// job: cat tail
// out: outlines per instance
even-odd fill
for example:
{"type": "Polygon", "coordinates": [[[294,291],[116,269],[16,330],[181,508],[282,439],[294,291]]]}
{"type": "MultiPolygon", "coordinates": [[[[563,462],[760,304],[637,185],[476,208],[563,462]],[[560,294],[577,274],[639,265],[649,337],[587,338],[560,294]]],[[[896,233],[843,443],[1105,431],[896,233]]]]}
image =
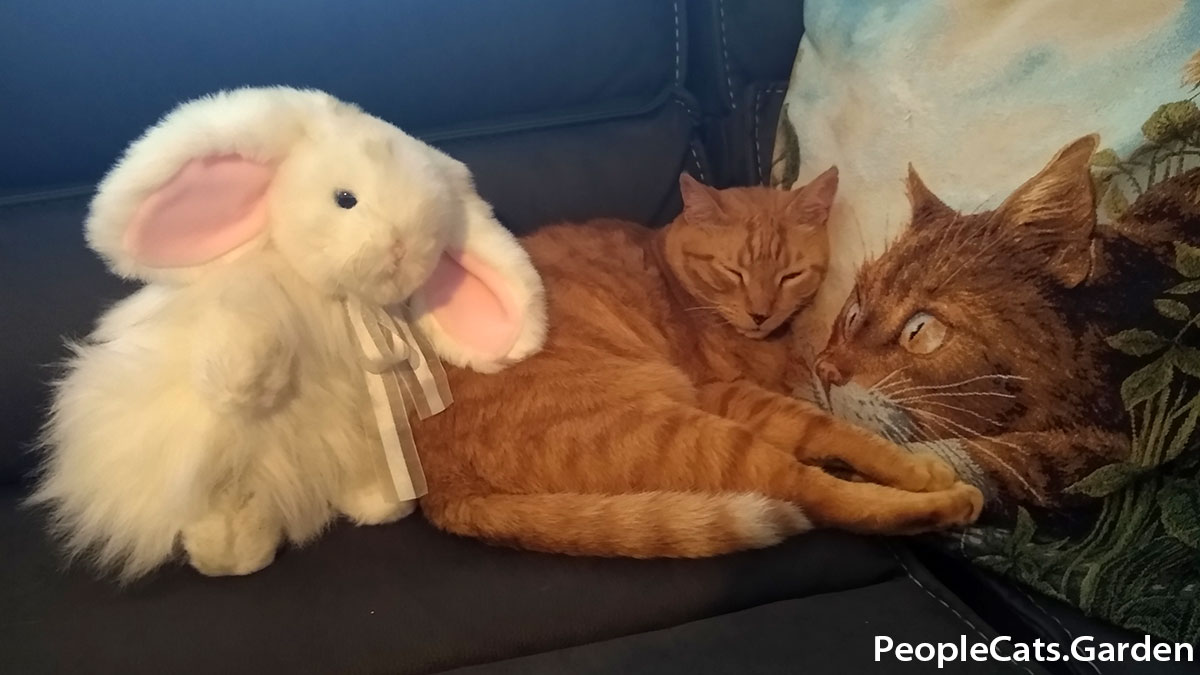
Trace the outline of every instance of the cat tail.
{"type": "Polygon", "coordinates": [[[767,547],[814,527],[798,506],[750,493],[699,493],[658,491],[615,495],[568,493],[524,494],[496,494],[435,501],[427,497],[422,506],[428,518],[445,531],[521,548],[578,555],[635,557],[640,558],[665,557],[700,558],[746,549],[767,547]]]}

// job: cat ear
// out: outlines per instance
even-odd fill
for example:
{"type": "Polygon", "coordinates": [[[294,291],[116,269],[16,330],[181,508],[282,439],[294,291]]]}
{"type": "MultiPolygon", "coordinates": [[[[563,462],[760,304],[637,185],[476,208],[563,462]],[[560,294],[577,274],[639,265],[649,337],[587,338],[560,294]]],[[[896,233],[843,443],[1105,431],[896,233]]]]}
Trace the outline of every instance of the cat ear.
{"type": "Polygon", "coordinates": [[[1094,196],[1089,162],[1099,142],[1099,137],[1094,134],[1076,140],[1061,149],[1045,168],[1017,189],[995,212],[1008,231],[1024,245],[1025,253],[1044,265],[1066,287],[1074,287],[1083,281],[1090,272],[1092,263],[1092,237],[1096,223],[1094,196]]]}
{"type": "Polygon", "coordinates": [[[449,363],[487,373],[495,372],[540,350],[548,329],[543,284],[527,254],[515,238],[494,217],[491,207],[476,192],[469,170],[461,163],[438,152],[437,160],[444,165],[448,178],[459,192],[464,206],[464,218],[458,231],[451,234],[448,245],[431,276],[410,298],[409,304],[418,323],[438,354],[449,363]]]}
{"type": "Polygon", "coordinates": [[[791,199],[784,212],[786,219],[800,225],[820,227],[826,225],[838,187],[838,169],[834,165],[802,187],[789,191],[791,199]]]}
{"type": "Polygon", "coordinates": [[[911,225],[920,226],[929,221],[935,221],[947,217],[954,217],[957,213],[941,201],[924,183],[911,163],[908,166],[906,182],[906,189],[912,212],[911,225]]]}
{"type": "Polygon", "coordinates": [[[719,191],[698,181],[689,174],[685,172],[680,175],[679,185],[683,203],[683,214],[686,221],[690,224],[701,224],[716,225],[721,223],[725,217],[719,202],[719,191]]]}

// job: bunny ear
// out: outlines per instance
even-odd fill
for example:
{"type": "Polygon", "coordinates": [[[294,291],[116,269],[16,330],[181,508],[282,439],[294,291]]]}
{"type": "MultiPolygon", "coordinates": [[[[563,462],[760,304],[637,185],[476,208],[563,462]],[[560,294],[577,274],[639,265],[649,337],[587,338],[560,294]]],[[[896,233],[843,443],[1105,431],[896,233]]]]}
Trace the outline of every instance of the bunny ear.
{"type": "Polygon", "coordinates": [[[124,250],[139,264],[159,268],[189,267],[208,262],[244,244],[264,229],[267,217],[265,195],[275,171],[271,166],[235,155],[226,155],[191,160],[160,188],[148,196],[137,208],[123,237],[124,250]]]}
{"type": "Polygon", "coordinates": [[[179,281],[248,242],[267,228],[267,199],[276,166],[303,135],[306,121],[338,102],[322,92],[275,87],[243,89],[219,93],[180,105],[134,143],[101,183],[92,202],[85,229],[89,245],[103,256],[119,275],[147,280],[179,281]]]}
{"type": "Polygon", "coordinates": [[[546,310],[542,282],[525,251],[513,236],[494,218],[491,208],[475,191],[469,172],[464,165],[443,155],[448,175],[464,200],[465,218],[429,279],[410,299],[410,305],[419,324],[441,357],[453,364],[483,372],[495,372],[540,350],[546,335],[546,310]]]}

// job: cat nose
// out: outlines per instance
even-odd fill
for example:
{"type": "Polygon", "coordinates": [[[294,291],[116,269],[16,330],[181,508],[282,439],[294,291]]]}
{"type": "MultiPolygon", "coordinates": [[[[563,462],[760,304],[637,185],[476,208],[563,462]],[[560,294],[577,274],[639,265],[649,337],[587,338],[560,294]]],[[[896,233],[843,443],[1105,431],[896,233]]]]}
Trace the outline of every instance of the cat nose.
{"type": "Polygon", "coordinates": [[[768,315],[755,313],[750,313],[749,316],[757,325],[761,325],[763,323],[769,318],[768,315]]]}
{"type": "Polygon", "coordinates": [[[815,368],[818,378],[828,386],[839,386],[844,385],[847,380],[846,376],[828,359],[822,358],[817,361],[815,368]]]}

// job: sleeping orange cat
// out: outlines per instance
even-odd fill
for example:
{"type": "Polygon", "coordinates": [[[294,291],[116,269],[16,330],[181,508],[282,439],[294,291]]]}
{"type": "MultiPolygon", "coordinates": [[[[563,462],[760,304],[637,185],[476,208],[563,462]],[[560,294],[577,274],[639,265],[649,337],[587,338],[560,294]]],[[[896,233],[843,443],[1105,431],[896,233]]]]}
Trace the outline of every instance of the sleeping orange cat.
{"type": "Polygon", "coordinates": [[[833,168],[803,188],[785,192],[762,188],[712,189],[682,175],[683,214],[660,231],[614,220],[547,227],[523,240],[547,287],[550,331],[544,351],[500,373],[483,376],[457,368],[448,373],[456,404],[415,428],[430,491],[421,504],[428,518],[444,530],[531,549],[589,555],[698,557],[770,544],[817,525],[867,532],[906,533],[959,525],[976,519],[983,501],[979,490],[958,481],[949,465],[929,455],[914,455],[786,395],[789,320],[810,301],[822,280],[827,254],[825,224],[838,180],[833,168]],[[845,463],[872,482],[845,482],[811,463],[835,460],[845,463]]]}

